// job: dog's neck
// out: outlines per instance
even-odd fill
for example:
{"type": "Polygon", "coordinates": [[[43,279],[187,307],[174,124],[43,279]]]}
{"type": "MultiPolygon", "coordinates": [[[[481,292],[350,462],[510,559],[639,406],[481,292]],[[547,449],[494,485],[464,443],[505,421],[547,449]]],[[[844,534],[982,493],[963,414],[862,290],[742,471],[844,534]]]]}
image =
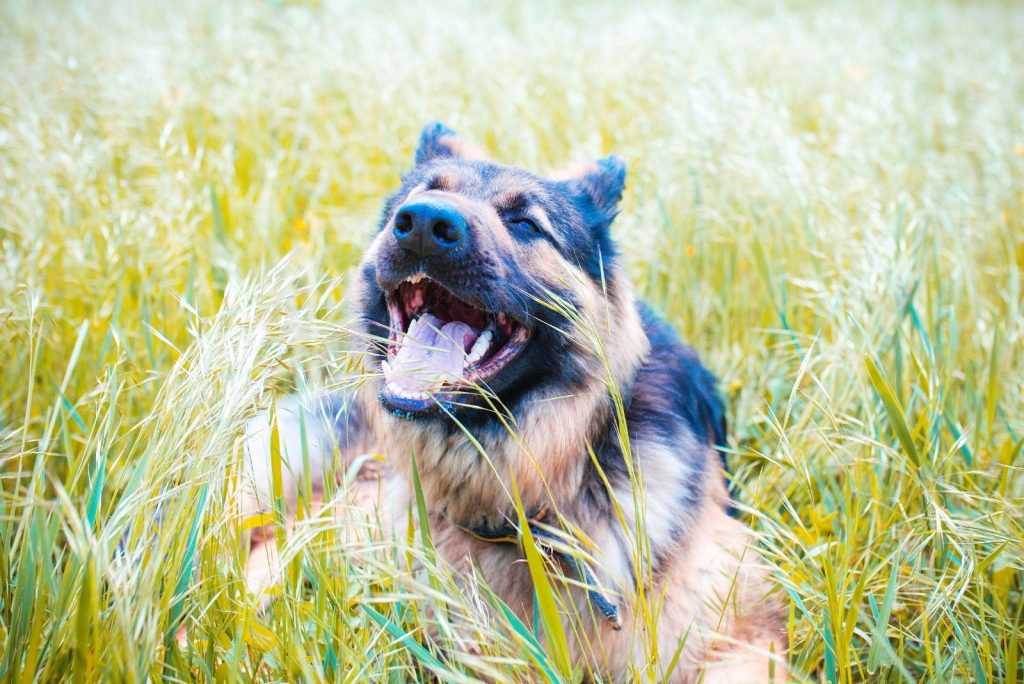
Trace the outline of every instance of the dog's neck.
{"type": "Polygon", "coordinates": [[[368,421],[391,463],[410,485],[413,481],[412,468],[415,461],[428,510],[464,527],[500,527],[515,519],[514,492],[518,493],[527,512],[553,506],[559,507],[579,489],[589,458],[588,446],[596,442],[612,420],[612,409],[606,393],[588,392],[572,397],[544,395],[524,398],[540,410],[528,410],[517,416],[516,427],[496,419],[469,433],[457,429],[449,430],[394,416],[376,404],[376,396],[369,397],[368,421]]]}

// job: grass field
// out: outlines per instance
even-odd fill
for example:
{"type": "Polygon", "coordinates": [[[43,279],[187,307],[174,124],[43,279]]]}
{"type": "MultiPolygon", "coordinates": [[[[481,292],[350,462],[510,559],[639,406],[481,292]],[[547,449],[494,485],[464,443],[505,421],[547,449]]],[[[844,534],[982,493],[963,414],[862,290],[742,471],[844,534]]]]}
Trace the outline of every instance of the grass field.
{"type": "Polygon", "coordinates": [[[291,576],[268,613],[240,585],[248,522],[225,514],[245,419],[280,395],[347,369],[344,280],[375,225],[382,199],[408,165],[419,128],[434,117],[490,147],[499,160],[545,171],[569,160],[616,152],[631,166],[627,194],[615,229],[639,291],[668,316],[720,377],[731,408],[731,464],[742,517],[756,530],[788,607],[793,674],[822,681],[1020,681],[1024,676],[1024,83],[1024,7],[1007,3],[714,3],[653,5],[510,3],[381,4],[5,2],[0,4],[0,663],[2,681],[205,679],[406,681],[432,671],[447,680],[573,678],[529,645],[528,628],[503,618],[483,596],[458,595],[424,547],[415,552],[427,575],[409,576],[411,557],[389,548],[346,549],[329,520],[312,520],[284,543],[291,576]],[[424,634],[430,609],[442,604],[477,628],[481,648],[424,634]],[[183,619],[190,641],[180,649],[170,636],[183,619]]]}

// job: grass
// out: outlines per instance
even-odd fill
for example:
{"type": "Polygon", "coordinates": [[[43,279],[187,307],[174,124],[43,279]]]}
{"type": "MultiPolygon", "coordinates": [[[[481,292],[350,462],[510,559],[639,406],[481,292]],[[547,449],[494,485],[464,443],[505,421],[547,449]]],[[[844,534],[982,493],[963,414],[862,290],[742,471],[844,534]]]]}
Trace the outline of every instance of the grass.
{"type": "Polygon", "coordinates": [[[408,551],[373,543],[342,545],[336,523],[310,517],[282,542],[292,573],[271,610],[262,614],[240,584],[248,522],[229,515],[226,493],[238,474],[238,445],[245,418],[295,387],[354,368],[346,351],[344,279],[372,230],[383,198],[407,164],[421,123],[435,117],[490,147],[499,159],[537,169],[615,151],[630,165],[629,188],[615,230],[639,291],[668,316],[720,376],[730,404],[732,468],[741,516],[755,529],[789,605],[790,665],[798,676],[825,681],[1020,681],[1024,676],[1024,343],[1024,8],[1009,3],[585,5],[431,3],[429,8],[382,4],[6,2],[0,6],[0,630],[3,681],[127,679],[407,680],[430,671],[454,682],[489,672],[498,679],[572,678],[558,649],[551,652],[481,586],[458,592],[423,535],[408,551]],[[184,650],[169,637],[182,618],[191,630],[184,650]],[[449,627],[454,619],[472,626],[474,644],[449,627]]]}

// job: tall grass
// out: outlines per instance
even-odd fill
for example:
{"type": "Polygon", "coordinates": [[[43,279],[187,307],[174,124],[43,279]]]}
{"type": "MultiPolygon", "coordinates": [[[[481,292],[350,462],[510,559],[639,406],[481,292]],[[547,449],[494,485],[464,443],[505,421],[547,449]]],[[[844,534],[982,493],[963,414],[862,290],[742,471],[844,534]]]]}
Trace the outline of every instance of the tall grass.
{"type": "Polygon", "coordinates": [[[392,4],[7,2],[0,5],[0,437],[0,679],[15,681],[113,678],[407,679],[431,671],[445,679],[565,677],[565,664],[477,583],[454,583],[420,534],[408,555],[357,532],[348,539],[328,515],[312,516],[288,533],[282,547],[292,570],[270,610],[262,613],[240,583],[249,522],[229,514],[244,419],[293,387],[348,370],[343,279],[371,232],[384,194],[397,183],[423,121],[436,117],[491,148],[499,159],[539,169],[614,151],[630,164],[629,188],[615,231],[639,291],[670,318],[721,378],[731,407],[733,488],[788,601],[792,671],[819,680],[1021,680],[1024,577],[1024,294],[1024,10],[1010,3],[586,5],[432,3],[425,8],[392,4]],[[181,623],[190,627],[185,649],[171,637],[181,623]]]}

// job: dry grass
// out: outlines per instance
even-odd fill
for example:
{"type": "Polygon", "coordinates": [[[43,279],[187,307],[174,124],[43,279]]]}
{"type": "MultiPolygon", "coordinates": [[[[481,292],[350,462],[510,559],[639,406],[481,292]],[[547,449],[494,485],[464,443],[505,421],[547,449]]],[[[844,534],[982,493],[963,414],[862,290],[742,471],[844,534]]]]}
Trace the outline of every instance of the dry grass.
{"type": "Polygon", "coordinates": [[[744,516],[757,531],[789,602],[793,671],[820,680],[1021,680],[1024,578],[1024,294],[1024,10],[1010,4],[726,4],[576,5],[433,3],[429,7],[255,3],[35,3],[6,1],[0,8],[0,627],[4,681],[169,678],[405,680],[429,668],[454,681],[486,670],[508,678],[570,678],[530,642],[530,628],[501,616],[485,595],[459,595],[421,544],[426,577],[408,577],[409,558],[388,548],[345,549],[328,521],[310,521],[288,544],[293,576],[269,615],[258,613],[239,585],[245,533],[222,513],[244,419],[320,369],[346,370],[343,277],[372,230],[383,196],[396,182],[424,120],[435,117],[491,147],[498,159],[539,169],[615,151],[631,165],[628,194],[616,230],[640,290],[701,350],[727,390],[734,438],[731,460],[744,516]],[[451,635],[441,650],[424,636],[425,608],[442,604],[480,630],[481,656],[451,635]],[[183,652],[167,637],[181,615],[193,629],[183,652]]]}

